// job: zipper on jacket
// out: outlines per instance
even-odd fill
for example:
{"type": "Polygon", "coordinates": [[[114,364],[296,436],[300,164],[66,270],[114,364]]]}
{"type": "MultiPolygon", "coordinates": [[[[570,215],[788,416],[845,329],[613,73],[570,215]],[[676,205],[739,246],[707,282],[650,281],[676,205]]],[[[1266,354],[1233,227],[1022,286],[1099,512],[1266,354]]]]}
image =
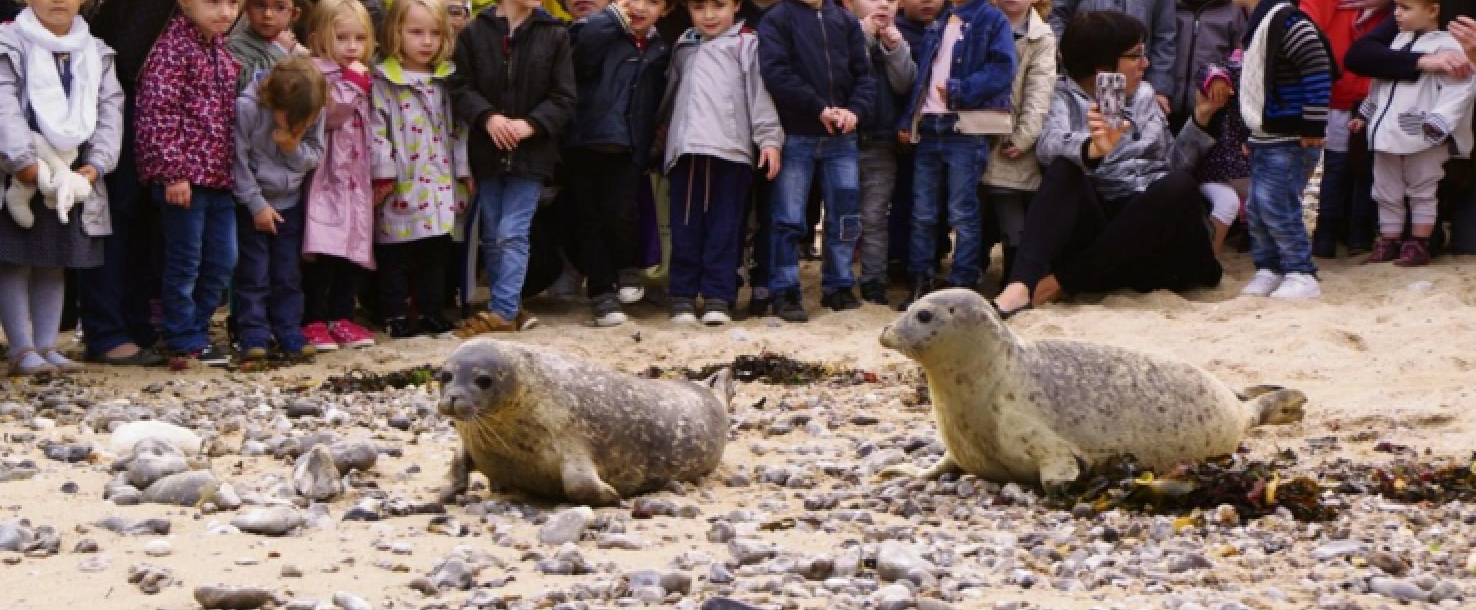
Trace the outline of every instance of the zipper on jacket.
{"type": "MultiPolygon", "coordinates": [[[[1376,144],[1378,130],[1381,126],[1383,121],[1386,117],[1399,85],[1399,81],[1392,81],[1387,98],[1379,111],[1379,115],[1375,121],[1367,126],[1370,148],[1372,149],[1376,144]]],[[[1416,33],[1411,40],[1402,50],[1409,51],[1417,41],[1421,34],[1416,33]]]]}
{"type": "MultiPolygon", "coordinates": [[[[506,76],[503,91],[503,106],[502,113],[506,119],[511,106],[510,98],[513,94],[512,86],[514,75],[513,62],[516,52],[516,45],[514,39],[515,30],[509,22],[509,32],[505,39],[506,51],[505,58],[506,76]]],[[[507,151],[503,154],[503,167],[506,172],[511,172],[513,156],[515,149],[507,151]]],[[[497,146],[494,141],[493,146],[497,146]]]]}
{"type": "Polygon", "coordinates": [[[833,107],[835,103],[834,79],[832,66],[830,58],[830,48],[828,42],[828,37],[823,16],[823,8],[816,11],[817,19],[822,36],[822,44],[824,48],[824,55],[826,59],[826,67],[828,82],[827,103],[833,107]]]}
{"type": "Polygon", "coordinates": [[[1198,84],[1191,86],[1193,63],[1197,38],[1201,24],[1202,12],[1206,9],[1208,1],[1196,8],[1188,46],[1189,50],[1189,59],[1184,68],[1184,80],[1185,86],[1178,101],[1183,105],[1187,105],[1191,88],[1197,92],[1198,84]]]}

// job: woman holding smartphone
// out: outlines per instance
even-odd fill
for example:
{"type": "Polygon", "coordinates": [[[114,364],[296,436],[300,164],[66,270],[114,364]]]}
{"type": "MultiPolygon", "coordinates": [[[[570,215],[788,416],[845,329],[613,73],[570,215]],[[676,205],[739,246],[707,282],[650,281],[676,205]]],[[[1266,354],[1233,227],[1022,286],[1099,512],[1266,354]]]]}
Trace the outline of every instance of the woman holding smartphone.
{"type": "Polygon", "coordinates": [[[1208,208],[1190,171],[1215,140],[1204,130],[1213,114],[1227,103],[1229,95],[1200,96],[1192,118],[1174,139],[1151,85],[1143,80],[1149,66],[1144,49],[1145,27],[1131,16],[1113,10],[1079,14],[1066,26],[1060,45],[1064,74],[1058,82],[1036,153],[1046,169],[1043,181],[1028,209],[1023,237],[1007,286],[994,302],[1004,317],[1068,294],[1132,288],[1143,291],[1217,286],[1222,274],[1205,220],[1208,208]]]}

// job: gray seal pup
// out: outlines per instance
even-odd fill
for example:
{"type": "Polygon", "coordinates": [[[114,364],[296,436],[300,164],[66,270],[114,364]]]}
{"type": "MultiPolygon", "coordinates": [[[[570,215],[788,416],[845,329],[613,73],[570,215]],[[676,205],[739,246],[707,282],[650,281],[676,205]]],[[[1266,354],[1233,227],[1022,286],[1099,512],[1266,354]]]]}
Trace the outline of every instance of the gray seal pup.
{"type": "Polygon", "coordinates": [[[927,471],[908,466],[888,468],[881,475],[934,477],[959,470],[996,482],[1040,483],[1050,492],[1076,480],[1086,468],[1114,456],[1130,454],[1147,466],[1163,470],[1178,463],[1234,453],[1244,433],[1253,426],[1301,422],[1306,398],[1300,391],[1264,386],[1251,389],[1245,401],[1212,375],[1196,366],[1123,348],[1078,341],[1021,339],[1005,324],[992,304],[971,290],[948,289],[921,298],[881,332],[880,343],[918,362],[926,374],[937,426],[947,452],[927,471]]]}
{"type": "Polygon", "coordinates": [[[470,470],[480,471],[490,482],[539,496],[598,506],[614,505],[623,498],[664,488],[672,481],[695,481],[719,466],[729,433],[728,407],[734,391],[728,368],[699,383],[684,380],[644,379],[543,348],[485,338],[469,340],[453,352],[438,374],[441,386],[440,413],[453,419],[463,446],[451,466],[450,487],[442,491],[441,500],[447,503],[468,488],[470,470]]]}

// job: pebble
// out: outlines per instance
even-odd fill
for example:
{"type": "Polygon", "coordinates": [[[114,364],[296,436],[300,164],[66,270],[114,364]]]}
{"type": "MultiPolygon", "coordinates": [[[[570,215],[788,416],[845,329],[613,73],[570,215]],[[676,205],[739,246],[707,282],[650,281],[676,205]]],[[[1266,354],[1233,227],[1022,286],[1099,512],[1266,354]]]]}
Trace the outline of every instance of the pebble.
{"type": "Polygon", "coordinates": [[[173,571],[165,567],[148,564],[137,564],[129,568],[126,582],[136,585],[143,593],[151,595],[159,593],[162,589],[174,583],[173,571]]]}
{"type": "Polygon", "coordinates": [[[68,463],[75,463],[87,461],[92,455],[92,448],[90,445],[72,444],[59,444],[49,444],[43,449],[43,453],[48,459],[68,463]]]}
{"type": "Polygon", "coordinates": [[[300,568],[293,564],[284,564],[281,569],[279,575],[284,578],[301,578],[304,574],[300,568]]]}
{"type": "Polygon", "coordinates": [[[284,536],[304,524],[304,518],[299,510],[285,506],[274,506],[263,508],[253,508],[240,513],[231,521],[231,525],[243,532],[269,536],[284,536]]]}
{"type": "Polygon", "coordinates": [[[129,462],[127,469],[127,482],[137,489],[147,489],[156,482],[168,476],[189,471],[189,466],[184,454],[170,444],[154,439],[146,439],[135,445],[136,452],[129,462]]]}
{"type": "Polygon", "coordinates": [[[372,605],[363,599],[344,591],[337,591],[333,597],[333,604],[344,610],[374,610],[372,605]]]}
{"type": "Polygon", "coordinates": [[[1404,560],[1390,552],[1380,550],[1368,554],[1367,559],[1369,565],[1375,567],[1392,576],[1403,576],[1409,571],[1410,567],[1404,560]]]}
{"type": "Polygon", "coordinates": [[[134,446],[144,439],[157,439],[169,443],[186,455],[199,455],[203,442],[201,437],[189,429],[165,422],[157,421],[136,421],[124,424],[113,430],[109,445],[109,452],[116,456],[131,455],[134,446]]]}
{"type": "Polygon", "coordinates": [[[1365,544],[1356,540],[1336,540],[1318,547],[1312,551],[1312,557],[1320,561],[1327,561],[1335,558],[1365,553],[1368,548],[1365,544]]]}
{"type": "Polygon", "coordinates": [[[373,468],[379,456],[379,449],[374,443],[366,441],[345,441],[343,442],[335,443],[329,447],[332,457],[333,463],[337,468],[340,475],[345,475],[354,470],[366,472],[373,468]]]}
{"type": "Polygon", "coordinates": [[[589,506],[581,506],[562,510],[553,514],[538,532],[538,539],[541,544],[551,546],[557,546],[578,541],[585,529],[594,518],[594,511],[589,506]]]}
{"type": "Polygon", "coordinates": [[[172,547],[168,541],[164,540],[154,540],[145,544],[143,549],[145,554],[152,557],[163,557],[172,554],[172,547]]]}
{"type": "Polygon", "coordinates": [[[748,565],[755,564],[774,557],[778,554],[777,548],[771,542],[753,538],[736,538],[729,542],[729,550],[739,565],[748,565]]]}
{"type": "Polygon", "coordinates": [[[303,497],[319,502],[331,500],[343,492],[343,486],[338,469],[335,465],[335,459],[328,447],[317,445],[297,459],[292,476],[294,488],[303,497]]]}
{"type": "Polygon", "coordinates": [[[600,534],[596,541],[596,547],[602,549],[637,550],[646,548],[646,543],[634,536],[626,534],[600,534]]]}
{"type": "Polygon", "coordinates": [[[178,505],[179,506],[194,506],[218,487],[219,483],[214,474],[205,470],[199,470],[170,475],[159,480],[143,491],[141,500],[145,503],[178,505]]]}
{"type": "Polygon", "coordinates": [[[254,610],[272,602],[272,592],[262,587],[230,587],[222,585],[206,585],[197,587],[194,591],[194,599],[205,610],[254,610]]]}
{"type": "Polygon", "coordinates": [[[890,582],[907,579],[917,570],[927,570],[931,568],[921,557],[913,547],[896,541],[887,541],[882,543],[877,553],[876,562],[876,569],[878,577],[885,582],[890,582]]]}
{"type": "Polygon", "coordinates": [[[4,460],[0,462],[0,482],[5,482],[25,480],[32,478],[39,473],[39,469],[33,461],[27,460],[20,460],[14,461],[4,460]]]}
{"type": "Polygon", "coordinates": [[[1429,593],[1409,580],[1386,577],[1374,577],[1369,579],[1368,586],[1370,592],[1403,602],[1420,601],[1426,601],[1429,597],[1429,593]]]}

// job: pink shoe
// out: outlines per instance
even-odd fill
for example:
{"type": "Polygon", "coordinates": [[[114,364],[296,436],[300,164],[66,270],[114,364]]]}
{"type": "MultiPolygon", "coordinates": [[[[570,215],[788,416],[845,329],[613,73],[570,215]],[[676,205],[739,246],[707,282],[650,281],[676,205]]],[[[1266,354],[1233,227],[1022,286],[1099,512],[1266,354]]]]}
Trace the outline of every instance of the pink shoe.
{"type": "Polygon", "coordinates": [[[330,333],[328,326],[324,323],[320,322],[316,322],[303,327],[302,333],[307,344],[313,346],[318,353],[336,351],[339,347],[338,343],[330,333]]]}
{"type": "Polygon", "coordinates": [[[348,320],[342,320],[329,324],[328,332],[341,348],[361,348],[376,345],[372,333],[360,326],[348,320]]]}

